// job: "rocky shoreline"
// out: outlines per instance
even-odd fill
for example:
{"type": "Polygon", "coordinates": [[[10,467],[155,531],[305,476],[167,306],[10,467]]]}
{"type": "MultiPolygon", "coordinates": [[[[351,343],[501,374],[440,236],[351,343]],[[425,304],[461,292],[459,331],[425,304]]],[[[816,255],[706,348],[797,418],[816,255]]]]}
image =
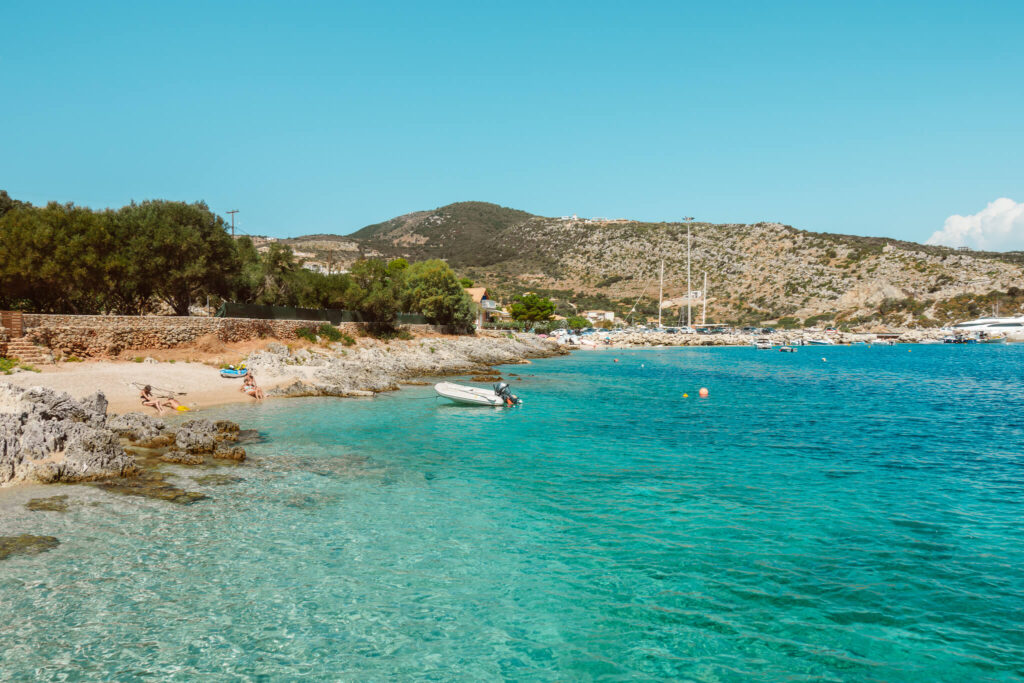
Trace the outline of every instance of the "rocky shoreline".
{"type": "Polygon", "coordinates": [[[397,390],[401,384],[423,377],[457,374],[493,374],[490,366],[523,362],[528,359],[568,354],[568,350],[560,347],[554,341],[529,335],[455,338],[442,337],[351,347],[335,344],[321,350],[311,349],[293,350],[282,344],[269,344],[265,350],[251,353],[246,364],[261,378],[268,378],[280,386],[268,392],[268,396],[333,396],[337,397],[370,396],[377,392],[397,390]]]}
{"type": "Polygon", "coordinates": [[[192,465],[206,464],[208,458],[238,462],[245,460],[245,449],[236,445],[242,432],[236,424],[227,421],[189,420],[171,429],[163,420],[136,413],[108,417],[106,398],[99,392],[79,402],[67,394],[42,387],[21,388],[0,383],[0,486],[21,483],[73,483],[132,478],[146,479],[158,462],[192,465]]]}
{"type": "MultiPolygon", "coordinates": [[[[173,427],[163,420],[136,412],[108,416],[108,401],[101,391],[77,400],[69,394],[40,386],[23,387],[0,382],[0,487],[21,483],[89,483],[132,495],[149,495],[177,502],[192,502],[197,498],[166,483],[159,469],[164,464],[199,466],[215,461],[239,463],[247,457],[240,443],[257,436],[228,421],[189,420],[173,427]]],[[[407,342],[378,343],[349,347],[337,344],[315,349],[292,349],[276,342],[249,356],[248,365],[262,379],[270,378],[279,386],[268,393],[272,396],[367,396],[396,389],[400,383],[414,383],[416,377],[461,373],[492,374],[491,366],[568,353],[553,342],[530,336],[507,336],[417,339],[407,342]]]]}

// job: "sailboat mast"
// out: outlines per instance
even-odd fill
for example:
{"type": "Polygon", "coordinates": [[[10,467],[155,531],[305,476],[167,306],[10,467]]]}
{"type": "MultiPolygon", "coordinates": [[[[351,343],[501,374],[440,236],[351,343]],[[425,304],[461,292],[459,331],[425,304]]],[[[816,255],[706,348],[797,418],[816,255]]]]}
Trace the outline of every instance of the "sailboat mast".
{"type": "Polygon", "coordinates": [[[691,249],[690,226],[689,221],[687,221],[687,325],[688,327],[692,326],[691,307],[691,294],[692,290],[691,283],[691,249]]]}
{"type": "Polygon", "coordinates": [[[706,314],[707,292],[707,274],[705,270],[704,275],[704,283],[702,293],[702,325],[706,325],[706,314]]]}
{"type": "Polygon", "coordinates": [[[662,328],[662,313],[663,291],[664,260],[662,260],[660,268],[659,287],[659,295],[658,318],[658,328],[662,328]]]}

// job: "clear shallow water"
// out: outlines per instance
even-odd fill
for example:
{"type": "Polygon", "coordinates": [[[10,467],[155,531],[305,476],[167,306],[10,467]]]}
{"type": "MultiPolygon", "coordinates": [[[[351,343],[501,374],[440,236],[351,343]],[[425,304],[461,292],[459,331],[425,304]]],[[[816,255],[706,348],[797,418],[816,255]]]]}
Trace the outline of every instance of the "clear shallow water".
{"type": "Polygon", "coordinates": [[[362,401],[307,399],[228,408],[216,413],[265,432],[268,442],[250,447],[251,462],[230,472],[242,481],[221,487],[194,485],[186,469],[181,480],[212,498],[187,507],[77,488],[68,514],[3,509],[0,533],[53,534],[63,543],[50,553],[0,562],[0,679],[232,680],[433,678],[438,679],[1009,680],[1024,674],[1024,345],[972,347],[805,348],[795,355],[740,348],[596,352],[504,369],[524,376],[513,384],[527,405],[511,411],[454,407],[432,399],[429,386],[362,401]],[[711,388],[709,400],[694,398],[700,385],[711,388]]]}

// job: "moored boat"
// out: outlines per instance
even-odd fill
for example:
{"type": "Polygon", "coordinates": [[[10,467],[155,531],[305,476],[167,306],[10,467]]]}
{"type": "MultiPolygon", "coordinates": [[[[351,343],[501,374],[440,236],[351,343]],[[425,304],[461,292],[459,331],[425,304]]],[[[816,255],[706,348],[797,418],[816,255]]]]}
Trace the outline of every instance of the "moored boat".
{"type": "Polygon", "coordinates": [[[434,385],[436,393],[440,396],[461,404],[498,407],[505,406],[512,406],[521,404],[521,400],[510,392],[508,385],[504,383],[495,384],[493,389],[488,389],[457,384],[449,382],[442,382],[434,385]]]}

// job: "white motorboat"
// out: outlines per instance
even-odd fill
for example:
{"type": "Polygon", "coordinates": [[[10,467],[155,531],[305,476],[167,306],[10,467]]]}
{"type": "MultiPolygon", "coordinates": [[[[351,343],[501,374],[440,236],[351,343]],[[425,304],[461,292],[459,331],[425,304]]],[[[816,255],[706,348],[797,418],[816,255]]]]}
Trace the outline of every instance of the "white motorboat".
{"type": "Polygon", "coordinates": [[[508,405],[517,405],[522,402],[509,391],[509,386],[505,383],[495,384],[493,389],[488,389],[463,385],[447,382],[442,382],[434,385],[436,393],[440,396],[456,402],[468,405],[477,405],[497,407],[508,405]]]}
{"type": "Polygon", "coordinates": [[[959,323],[953,326],[953,331],[962,334],[971,334],[979,332],[1009,334],[1024,333],[1024,315],[1014,317],[986,317],[959,323]]]}
{"type": "Polygon", "coordinates": [[[834,345],[834,342],[832,340],[824,338],[819,338],[817,339],[805,339],[803,344],[808,345],[819,346],[834,345]]]}
{"type": "Polygon", "coordinates": [[[759,350],[772,350],[772,345],[771,341],[767,338],[759,338],[752,343],[754,347],[759,350]]]}

